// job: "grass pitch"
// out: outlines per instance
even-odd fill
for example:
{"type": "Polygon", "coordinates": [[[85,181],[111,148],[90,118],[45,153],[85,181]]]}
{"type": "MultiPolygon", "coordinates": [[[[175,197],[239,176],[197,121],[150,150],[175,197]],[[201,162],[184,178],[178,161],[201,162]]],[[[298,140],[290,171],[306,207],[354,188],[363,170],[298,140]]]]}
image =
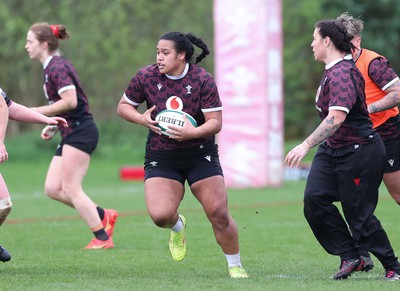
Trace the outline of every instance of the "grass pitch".
{"type": "MultiPolygon", "coordinates": [[[[200,206],[188,190],[180,208],[187,220],[187,254],[185,259],[178,263],[173,261],[168,250],[169,231],[155,227],[147,215],[143,194],[142,182],[123,181],[119,180],[119,163],[94,159],[85,182],[85,190],[99,206],[118,209],[120,215],[114,233],[115,250],[86,251],[82,250],[93,236],[75,211],[43,195],[43,184],[47,168],[47,161],[31,163],[11,161],[0,165],[0,169],[7,183],[12,196],[13,210],[7,221],[0,229],[0,242],[12,255],[12,261],[0,265],[0,290],[304,290],[399,290],[400,282],[387,282],[382,280],[385,271],[374,257],[375,269],[368,273],[358,273],[343,281],[335,281],[330,278],[338,270],[339,258],[326,254],[314,237],[302,214],[302,202],[304,181],[288,182],[280,188],[229,190],[229,204],[231,213],[238,225],[243,267],[251,276],[248,280],[229,279],[225,257],[215,241],[211,227],[200,206]]],[[[400,250],[400,238],[398,234],[398,220],[400,209],[383,188],[376,214],[386,230],[397,254],[400,250]]]]}

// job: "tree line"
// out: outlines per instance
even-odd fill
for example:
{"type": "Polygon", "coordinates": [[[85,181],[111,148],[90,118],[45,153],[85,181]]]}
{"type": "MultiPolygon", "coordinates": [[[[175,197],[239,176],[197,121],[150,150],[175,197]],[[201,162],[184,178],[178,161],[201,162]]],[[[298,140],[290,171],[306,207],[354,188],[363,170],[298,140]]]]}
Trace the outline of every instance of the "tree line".
{"type": "MultiPolygon", "coordinates": [[[[71,33],[71,38],[60,43],[61,53],[73,61],[89,98],[95,118],[100,121],[104,121],[117,119],[115,108],[130,79],[140,67],[155,62],[155,46],[158,39],[164,32],[171,31],[192,32],[203,39],[212,50],[213,46],[213,0],[194,1],[190,0],[90,0],[86,1],[74,0],[1,0],[0,5],[0,85],[12,99],[29,106],[36,106],[45,102],[42,89],[42,68],[39,62],[30,60],[24,48],[27,32],[31,24],[42,21],[64,24],[71,33]]],[[[365,23],[363,38],[363,46],[378,51],[388,58],[396,71],[400,72],[400,62],[397,55],[400,45],[399,35],[400,21],[400,3],[396,0],[363,1],[349,0],[282,0],[284,45],[283,58],[284,66],[285,134],[287,139],[297,138],[308,133],[318,123],[314,105],[315,94],[323,68],[320,63],[315,62],[310,46],[315,22],[324,18],[333,18],[346,11],[356,17],[361,16],[365,23]]],[[[200,64],[213,73],[213,53],[200,64]]],[[[17,133],[25,128],[23,124],[12,124],[11,133],[17,133]]]]}

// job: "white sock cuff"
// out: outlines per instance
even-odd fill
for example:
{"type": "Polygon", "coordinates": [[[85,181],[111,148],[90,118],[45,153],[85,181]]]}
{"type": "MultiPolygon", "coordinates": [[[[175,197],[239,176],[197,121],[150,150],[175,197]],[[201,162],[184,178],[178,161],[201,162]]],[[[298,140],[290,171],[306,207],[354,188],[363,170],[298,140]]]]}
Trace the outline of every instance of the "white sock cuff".
{"type": "Polygon", "coordinates": [[[173,232],[178,232],[182,230],[184,226],[182,221],[180,217],[179,217],[177,222],[176,223],[172,228],[171,226],[171,230],[175,231],[173,232]]]}
{"type": "Polygon", "coordinates": [[[0,209],[4,209],[11,208],[12,205],[11,198],[9,197],[5,199],[0,199],[0,209]]]}
{"type": "Polygon", "coordinates": [[[242,267],[241,262],[240,255],[240,251],[239,253],[231,255],[227,254],[225,254],[225,256],[227,260],[228,264],[228,268],[237,267],[242,267]]]}

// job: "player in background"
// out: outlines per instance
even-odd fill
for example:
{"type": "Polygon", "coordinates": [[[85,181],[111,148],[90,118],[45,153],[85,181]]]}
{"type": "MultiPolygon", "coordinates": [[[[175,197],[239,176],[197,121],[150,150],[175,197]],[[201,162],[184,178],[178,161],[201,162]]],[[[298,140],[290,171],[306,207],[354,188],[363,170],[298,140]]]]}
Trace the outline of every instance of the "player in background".
{"type": "Polygon", "coordinates": [[[170,251],[174,260],[179,261],[183,260],[186,253],[185,230],[186,224],[185,217],[177,212],[185,191],[185,180],[189,185],[192,193],[201,204],[212,226],[215,237],[226,257],[230,278],[247,278],[248,274],[242,267],[240,258],[237,226],[227,208],[228,199],[222,170],[219,160],[218,147],[215,143],[215,135],[222,129],[222,106],[214,79],[207,71],[196,65],[210,52],[203,41],[192,34],[183,34],[179,32],[169,32],[160,37],[156,50],[156,63],[140,69],[131,80],[118,105],[117,112],[124,120],[150,128],[146,145],[144,186],[147,210],[154,223],[159,227],[170,229],[170,251]],[[170,136],[162,135],[155,119],[156,114],[163,110],[168,109],[171,102],[179,104],[182,110],[195,118],[199,127],[195,127],[186,119],[183,127],[169,126],[168,132],[170,136]],[[193,44],[203,50],[192,65],[192,59],[194,52],[193,44]],[[148,109],[142,114],[136,109],[145,102],[148,109]]]}
{"type": "MultiPolygon", "coordinates": [[[[5,144],[5,140],[8,121],[10,119],[22,122],[31,123],[49,124],[50,126],[63,127],[69,126],[68,125],[65,119],[61,117],[48,117],[41,114],[22,105],[12,101],[0,87],[0,163],[5,163],[8,159],[8,153],[5,144]]],[[[0,172],[0,226],[2,225],[11,211],[12,207],[11,197],[3,177],[0,172]]],[[[5,262],[10,260],[11,256],[7,250],[0,245],[0,261],[5,262]]]]}
{"type": "MultiPolygon", "coordinates": [[[[388,60],[383,56],[373,51],[361,47],[361,36],[364,26],[362,19],[356,19],[346,12],[336,18],[345,28],[348,34],[353,36],[352,43],[355,47],[352,51],[352,55],[357,67],[362,74],[365,80],[365,86],[366,100],[371,119],[373,123],[373,127],[380,135],[384,143],[386,150],[386,160],[383,181],[388,191],[396,203],[400,205],[400,118],[398,106],[400,102],[400,81],[398,76],[391,66],[388,60]]],[[[365,262],[364,270],[368,270],[373,268],[373,264],[368,252],[364,251],[363,258],[365,262]]]]}
{"type": "Polygon", "coordinates": [[[381,137],[373,130],[366,103],[364,80],[360,72],[349,54],[354,47],[351,42],[352,37],[347,34],[344,27],[337,20],[323,20],[316,23],[311,46],[316,60],[325,63],[325,70],[316,95],[316,107],[322,122],[313,133],[306,138],[304,142],[293,149],[286,155],[285,162],[292,166],[297,166],[311,148],[319,145],[313,160],[306,184],[304,196],[304,214],[315,236],[323,248],[330,254],[340,256],[341,264],[338,272],[333,277],[336,281],[348,278],[361,264],[359,244],[373,253],[382,264],[385,270],[385,279],[392,281],[400,279],[400,265],[387,236],[380,222],[374,214],[378,200],[379,187],[382,180],[385,158],[385,150],[381,137]],[[340,202],[343,210],[343,217],[334,202],[340,202]]]}
{"type": "MultiPolygon", "coordinates": [[[[49,104],[32,109],[45,115],[55,115],[63,117],[68,121],[69,128],[60,129],[62,139],[49,166],[45,183],[45,192],[49,197],[65,204],[75,209],[86,223],[95,236],[84,249],[106,249],[114,247],[112,236],[118,213],[112,209],[103,209],[92,201],[82,188],[82,184],[90,163],[91,156],[97,145],[99,136],[97,127],[89,110],[89,104],[80,82],[79,78],[71,62],[58,54],[59,40],[68,38],[69,34],[64,25],[50,25],[46,23],[35,23],[30,28],[27,34],[27,41],[25,47],[30,58],[41,62],[44,70],[44,92],[49,104]]],[[[42,138],[47,140],[52,138],[58,129],[48,126],[42,131],[42,138]]]]}

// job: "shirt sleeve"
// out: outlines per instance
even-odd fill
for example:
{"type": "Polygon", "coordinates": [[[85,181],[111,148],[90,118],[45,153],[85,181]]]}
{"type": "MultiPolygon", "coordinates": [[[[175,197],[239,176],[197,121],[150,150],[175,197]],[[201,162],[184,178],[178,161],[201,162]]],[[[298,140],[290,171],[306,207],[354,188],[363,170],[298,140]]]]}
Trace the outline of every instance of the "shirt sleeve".
{"type": "Polygon", "coordinates": [[[370,64],[368,70],[369,76],[376,85],[384,91],[385,90],[392,84],[400,78],[398,76],[391,66],[388,60],[382,57],[381,57],[374,59],[370,64]]]}
{"type": "Polygon", "coordinates": [[[72,74],[65,66],[61,65],[60,65],[53,71],[58,72],[53,74],[52,75],[52,79],[56,87],[57,91],[59,95],[64,92],[71,89],[76,89],[76,87],[74,83],[74,81],[71,75],[72,74]]]}
{"type": "Polygon", "coordinates": [[[357,100],[357,93],[355,85],[351,76],[352,72],[351,70],[345,70],[338,66],[335,71],[331,76],[331,80],[328,84],[330,93],[329,110],[339,110],[348,113],[350,112],[357,100]]]}
{"type": "Polygon", "coordinates": [[[134,106],[138,106],[145,101],[145,97],[143,91],[143,80],[142,82],[143,77],[141,73],[139,71],[130,81],[130,82],[124,93],[124,97],[126,101],[134,106]]]}
{"type": "Polygon", "coordinates": [[[221,111],[222,109],[222,104],[219,95],[218,89],[214,80],[210,75],[209,78],[208,78],[203,86],[201,94],[201,108],[202,112],[206,112],[221,111]]]}

